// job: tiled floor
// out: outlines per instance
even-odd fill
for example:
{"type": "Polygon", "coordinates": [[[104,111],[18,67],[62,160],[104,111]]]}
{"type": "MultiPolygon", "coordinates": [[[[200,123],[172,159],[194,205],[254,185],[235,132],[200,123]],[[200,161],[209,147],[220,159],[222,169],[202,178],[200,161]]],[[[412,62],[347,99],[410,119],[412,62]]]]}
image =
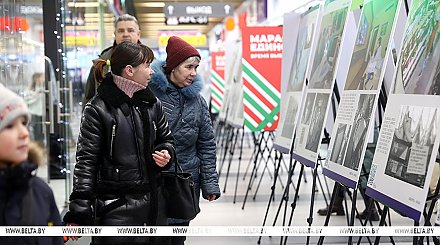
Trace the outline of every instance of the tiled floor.
{"type": "MultiPolygon", "coordinates": [[[[234,154],[230,166],[228,179],[226,182],[226,174],[230,156],[228,152],[221,172],[220,183],[223,192],[221,198],[212,203],[202,200],[201,205],[202,212],[190,223],[195,226],[259,226],[263,224],[273,183],[274,164],[270,161],[267,165],[267,169],[263,174],[263,161],[258,169],[257,174],[244,207],[243,204],[248,187],[250,172],[253,166],[252,156],[253,148],[245,141],[241,162],[238,158],[238,149],[234,154]],[[250,164],[247,174],[243,180],[246,167],[250,164]],[[261,177],[261,183],[257,191],[258,182],[261,177]],[[240,172],[238,167],[239,161],[241,165],[240,172]],[[236,186],[237,190],[235,195],[236,186]]],[[[275,215],[279,207],[284,185],[287,181],[287,167],[290,163],[286,161],[282,165],[275,190],[275,200],[271,203],[265,224],[270,226],[274,224],[280,225],[288,223],[291,210],[290,206],[296,189],[291,187],[286,214],[284,216],[284,204],[275,223],[275,215]]],[[[291,223],[294,226],[308,226],[307,220],[310,212],[312,187],[312,170],[305,167],[304,175],[298,192],[299,196],[291,223]]],[[[186,244],[196,245],[207,244],[213,245],[228,244],[257,244],[259,237],[188,237],[186,244]]],[[[318,186],[313,207],[313,225],[320,226],[324,224],[325,217],[317,215],[316,211],[326,206],[322,190],[318,186]]],[[[66,207],[65,196],[65,185],[63,180],[52,180],[50,184],[54,190],[60,211],[66,207]]],[[[414,225],[411,220],[391,211],[391,217],[392,225],[399,226],[414,225]]],[[[348,237],[326,237],[324,244],[347,244],[348,237]]],[[[330,225],[338,225],[343,226],[347,225],[347,218],[343,216],[331,216],[330,225]]],[[[280,237],[263,237],[260,244],[280,244],[280,237]]],[[[306,237],[289,237],[286,244],[306,244],[306,237]]],[[[412,244],[412,237],[394,237],[395,244],[412,244]]],[[[295,169],[292,179],[296,188],[299,174],[300,164],[295,169]]],[[[76,242],[69,242],[66,244],[88,244],[88,238],[82,238],[76,242]]],[[[359,210],[363,210],[364,206],[360,196],[357,200],[357,206],[359,210]]],[[[324,187],[324,192],[328,195],[323,175],[317,174],[324,187]]],[[[389,238],[381,238],[381,244],[391,244],[389,238]]],[[[310,237],[310,244],[316,244],[318,237],[310,237]]],[[[332,191],[333,183],[327,179],[328,187],[332,191]]],[[[369,244],[365,236],[362,240],[362,244],[369,244]]],[[[360,225],[359,221],[355,219],[355,225],[360,225]]],[[[219,156],[219,169],[222,156],[219,156]]],[[[359,240],[355,237],[354,244],[359,240]]],[[[44,176],[44,169],[40,174],[44,176]]],[[[351,206],[351,200],[347,204],[351,206]]],[[[372,223],[377,225],[378,221],[372,223]]],[[[283,157],[288,159],[288,155],[283,157]]]]}

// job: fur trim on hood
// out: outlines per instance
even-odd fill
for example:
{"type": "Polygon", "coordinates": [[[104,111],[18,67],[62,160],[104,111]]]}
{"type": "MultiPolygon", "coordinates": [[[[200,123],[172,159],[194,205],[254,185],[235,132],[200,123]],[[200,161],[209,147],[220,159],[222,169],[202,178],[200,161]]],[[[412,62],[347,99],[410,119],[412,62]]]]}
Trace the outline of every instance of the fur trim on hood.
{"type": "Polygon", "coordinates": [[[28,156],[28,160],[34,163],[38,166],[39,166],[43,165],[44,161],[44,157],[43,148],[33,141],[32,140],[29,144],[28,156]]]}
{"type": "MultiPolygon", "coordinates": [[[[175,88],[175,86],[170,82],[165,73],[164,64],[165,66],[165,61],[156,60],[151,64],[151,68],[154,70],[154,74],[151,76],[151,80],[148,86],[152,86],[153,90],[157,89],[165,92],[168,87],[175,88]]],[[[181,93],[186,97],[190,98],[198,96],[202,90],[204,84],[201,77],[198,73],[192,83],[192,84],[186,87],[180,89],[181,93]]]]}

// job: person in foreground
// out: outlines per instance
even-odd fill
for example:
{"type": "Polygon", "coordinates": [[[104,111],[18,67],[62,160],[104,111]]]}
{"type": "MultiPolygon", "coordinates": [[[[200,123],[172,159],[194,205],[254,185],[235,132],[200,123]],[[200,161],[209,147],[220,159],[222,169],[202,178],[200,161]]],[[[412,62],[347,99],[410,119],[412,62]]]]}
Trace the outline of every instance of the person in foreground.
{"type": "MultiPolygon", "coordinates": [[[[97,79],[104,79],[96,94],[85,106],[81,123],[77,149],[73,191],[70,196],[69,210],[64,217],[64,221],[68,225],[154,226],[167,225],[163,197],[160,184],[160,172],[168,169],[175,157],[175,144],[160,102],[149,89],[148,84],[152,72],[150,65],[154,58],[152,50],[145,45],[128,42],[123,42],[116,47],[109,61],[98,60],[95,67],[95,75],[97,79]],[[110,66],[111,73],[103,74],[104,66],[110,66]]],[[[96,237],[92,238],[92,244],[162,244],[161,238],[151,237],[136,237],[96,237]]]]}
{"type": "MultiPolygon", "coordinates": [[[[199,199],[201,189],[203,198],[212,201],[220,197],[220,189],[218,183],[218,176],[216,170],[216,148],[213,129],[207,105],[203,97],[198,93],[202,90],[203,82],[197,72],[201,57],[198,51],[179,37],[173,36],[169,39],[166,49],[167,55],[166,61],[155,61],[152,65],[154,72],[151,79],[150,87],[154,93],[162,102],[169,122],[170,128],[176,141],[177,148],[176,151],[177,161],[184,171],[191,172],[195,184],[195,188],[197,199],[199,199]]],[[[189,220],[183,220],[169,219],[169,225],[174,226],[189,226],[189,220]]],[[[172,244],[184,244],[186,237],[171,237],[172,244]]]]}
{"type": "MultiPolygon", "coordinates": [[[[16,94],[0,84],[0,217],[0,226],[61,226],[61,218],[51,188],[41,179],[35,176],[35,171],[42,162],[43,156],[43,152],[36,142],[30,142],[27,124],[30,118],[30,114],[24,100],[16,94]]],[[[5,245],[25,245],[29,244],[46,245],[64,244],[62,237],[28,237],[22,236],[0,237],[0,244],[5,245]]]]}

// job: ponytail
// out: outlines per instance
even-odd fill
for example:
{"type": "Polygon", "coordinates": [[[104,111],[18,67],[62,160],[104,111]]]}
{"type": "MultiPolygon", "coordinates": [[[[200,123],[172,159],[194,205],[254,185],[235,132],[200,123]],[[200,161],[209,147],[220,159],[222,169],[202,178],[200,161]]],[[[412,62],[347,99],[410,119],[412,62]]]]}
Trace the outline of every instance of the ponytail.
{"type": "Polygon", "coordinates": [[[105,67],[106,65],[107,67],[106,60],[101,59],[97,59],[97,60],[94,65],[95,70],[94,71],[94,77],[96,81],[102,82],[102,81],[105,77],[107,72],[107,68],[106,70],[105,67]]]}

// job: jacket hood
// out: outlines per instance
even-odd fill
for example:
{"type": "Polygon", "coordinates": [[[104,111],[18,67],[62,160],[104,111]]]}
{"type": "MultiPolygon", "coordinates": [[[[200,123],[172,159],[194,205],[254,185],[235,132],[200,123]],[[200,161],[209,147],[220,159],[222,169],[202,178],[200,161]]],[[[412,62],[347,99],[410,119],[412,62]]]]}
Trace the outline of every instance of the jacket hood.
{"type": "MultiPolygon", "coordinates": [[[[151,86],[154,91],[156,89],[165,92],[168,87],[172,89],[176,89],[174,85],[169,81],[165,73],[164,65],[165,67],[165,61],[156,60],[151,64],[151,68],[154,70],[154,74],[151,76],[151,80],[148,86],[151,86]]],[[[186,97],[190,98],[195,97],[202,91],[204,84],[201,77],[198,73],[193,81],[191,85],[180,89],[181,93],[186,97]]]]}
{"type": "Polygon", "coordinates": [[[44,155],[43,150],[36,142],[32,141],[29,143],[28,160],[34,163],[38,166],[40,166],[44,164],[44,155]]]}

